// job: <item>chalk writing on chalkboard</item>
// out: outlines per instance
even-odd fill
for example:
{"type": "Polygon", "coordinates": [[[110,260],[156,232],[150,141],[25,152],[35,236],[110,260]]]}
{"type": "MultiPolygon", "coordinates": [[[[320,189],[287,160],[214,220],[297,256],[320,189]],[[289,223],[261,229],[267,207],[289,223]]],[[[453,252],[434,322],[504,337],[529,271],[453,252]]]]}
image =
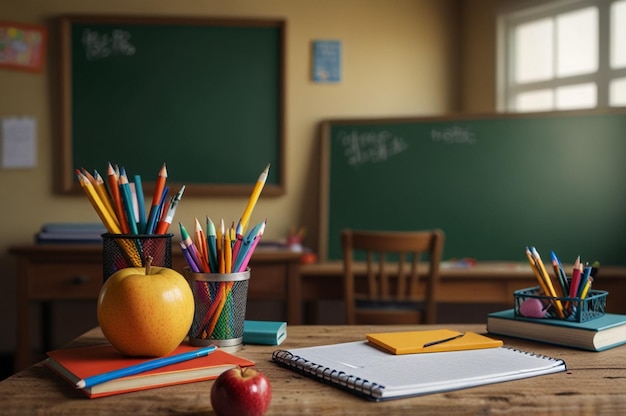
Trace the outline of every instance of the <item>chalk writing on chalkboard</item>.
{"type": "Polygon", "coordinates": [[[447,144],[475,144],[477,141],[476,136],[470,127],[450,126],[452,127],[446,127],[442,129],[437,129],[433,128],[431,131],[431,138],[433,142],[441,142],[447,144]]]}
{"type": "Polygon", "coordinates": [[[129,31],[118,29],[114,29],[109,32],[105,33],[89,29],[84,29],[82,36],[82,40],[87,60],[91,61],[103,59],[114,56],[131,56],[135,54],[136,50],[135,46],[131,43],[131,35],[129,31]]]}
{"type": "Polygon", "coordinates": [[[395,136],[389,131],[384,130],[382,131],[373,131],[359,132],[355,131],[345,132],[341,132],[338,137],[340,138],[344,151],[349,166],[358,166],[367,163],[381,163],[386,161],[390,158],[403,152],[409,148],[409,145],[405,138],[400,136],[395,136]]]}

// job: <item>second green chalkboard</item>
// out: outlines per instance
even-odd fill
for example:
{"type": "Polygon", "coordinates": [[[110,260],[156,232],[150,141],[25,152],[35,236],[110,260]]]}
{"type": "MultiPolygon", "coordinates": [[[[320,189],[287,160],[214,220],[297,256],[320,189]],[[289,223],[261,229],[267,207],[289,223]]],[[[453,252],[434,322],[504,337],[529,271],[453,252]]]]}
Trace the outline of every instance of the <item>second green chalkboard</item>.
{"type": "Polygon", "coordinates": [[[441,228],[446,234],[444,259],[468,257],[483,260],[525,261],[524,247],[534,245],[550,262],[549,251],[554,250],[563,262],[572,263],[579,254],[583,260],[616,265],[626,265],[626,113],[601,114],[558,113],[533,115],[427,119],[361,120],[333,120],[323,124],[321,258],[341,259],[339,235],[341,228],[354,228],[400,230],[441,228]]]}

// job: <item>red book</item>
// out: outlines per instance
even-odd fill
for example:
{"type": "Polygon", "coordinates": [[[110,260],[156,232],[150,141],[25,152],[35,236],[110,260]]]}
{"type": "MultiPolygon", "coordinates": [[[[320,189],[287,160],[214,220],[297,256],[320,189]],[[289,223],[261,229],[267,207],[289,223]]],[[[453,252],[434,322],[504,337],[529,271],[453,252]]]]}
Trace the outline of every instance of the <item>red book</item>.
{"type": "MultiPolygon", "coordinates": [[[[95,398],[166,386],[214,379],[225,370],[238,366],[253,366],[255,362],[227,353],[219,348],[206,356],[197,358],[134,375],[113,380],[82,389],[89,398],[95,398]]],[[[128,357],[121,354],[110,344],[53,350],[47,353],[48,357],[44,364],[73,385],[82,379],[99,374],[138,364],[155,358],[146,358],[128,357]]],[[[169,355],[174,355],[198,349],[186,344],[182,344],[169,355]]]]}

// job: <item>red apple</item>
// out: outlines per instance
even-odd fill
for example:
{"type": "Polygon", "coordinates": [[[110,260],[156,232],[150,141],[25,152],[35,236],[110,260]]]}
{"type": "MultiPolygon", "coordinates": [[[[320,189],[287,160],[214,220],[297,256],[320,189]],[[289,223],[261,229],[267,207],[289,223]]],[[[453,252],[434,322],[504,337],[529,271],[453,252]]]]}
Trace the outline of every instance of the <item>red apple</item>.
{"type": "Polygon", "coordinates": [[[184,340],[191,326],[195,308],[193,294],[187,280],[175,270],[162,267],[151,267],[149,259],[145,268],[135,267],[120,269],[108,278],[100,290],[97,307],[97,318],[103,333],[112,345],[123,354],[131,356],[149,356],[156,357],[163,356],[171,352],[184,340]]]}
{"type": "Polygon", "coordinates": [[[211,392],[211,402],[213,409],[218,416],[228,416],[232,415],[243,416],[261,416],[268,410],[271,400],[271,386],[269,381],[265,375],[256,369],[248,367],[236,367],[222,372],[214,382],[211,392]]]}

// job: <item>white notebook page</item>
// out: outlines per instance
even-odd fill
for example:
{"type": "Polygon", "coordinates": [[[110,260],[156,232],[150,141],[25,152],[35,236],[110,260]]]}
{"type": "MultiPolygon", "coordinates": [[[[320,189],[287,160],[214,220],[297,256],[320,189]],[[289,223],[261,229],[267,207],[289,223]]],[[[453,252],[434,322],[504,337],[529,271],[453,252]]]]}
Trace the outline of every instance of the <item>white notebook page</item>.
{"type": "Polygon", "coordinates": [[[389,354],[369,345],[367,341],[354,342],[288,350],[290,353],[307,361],[309,369],[318,367],[314,372],[323,377],[333,370],[378,384],[384,388],[373,390],[373,395],[382,398],[431,393],[451,390],[551,373],[565,370],[565,365],[563,361],[503,347],[462,351],[398,355],[389,354]]]}

